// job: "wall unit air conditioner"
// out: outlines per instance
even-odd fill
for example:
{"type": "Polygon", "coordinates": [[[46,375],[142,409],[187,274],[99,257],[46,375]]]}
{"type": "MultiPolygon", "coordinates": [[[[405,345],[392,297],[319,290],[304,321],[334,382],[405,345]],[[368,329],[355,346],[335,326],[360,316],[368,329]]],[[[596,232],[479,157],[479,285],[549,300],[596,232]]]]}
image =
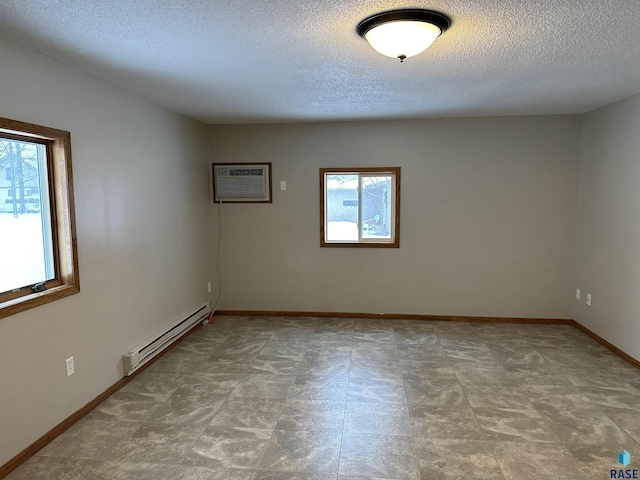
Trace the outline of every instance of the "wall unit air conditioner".
{"type": "Polygon", "coordinates": [[[212,164],[213,170],[213,181],[214,203],[270,203],[272,192],[271,169],[271,163],[265,163],[261,164],[255,163],[234,163],[230,164],[212,164]]]}

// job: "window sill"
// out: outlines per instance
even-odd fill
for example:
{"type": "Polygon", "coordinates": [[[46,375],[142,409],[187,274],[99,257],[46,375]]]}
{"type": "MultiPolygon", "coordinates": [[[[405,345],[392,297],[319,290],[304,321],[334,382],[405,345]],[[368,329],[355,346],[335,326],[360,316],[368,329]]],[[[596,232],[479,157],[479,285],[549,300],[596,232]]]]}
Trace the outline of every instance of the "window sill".
{"type": "Polygon", "coordinates": [[[321,247],[333,247],[360,248],[399,248],[399,242],[391,243],[392,242],[386,243],[362,242],[361,243],[353,242],[346,242],[342,243],[336,242],[321,242],[321,247]]]}
{"type": "Polygon", "coordinates": [[[80,292],[80,288],[75,285],[61,285],[41,292],[28,295],[17,298],[0,303],[0,318],[2,318],[57,300],[80,292]]]}

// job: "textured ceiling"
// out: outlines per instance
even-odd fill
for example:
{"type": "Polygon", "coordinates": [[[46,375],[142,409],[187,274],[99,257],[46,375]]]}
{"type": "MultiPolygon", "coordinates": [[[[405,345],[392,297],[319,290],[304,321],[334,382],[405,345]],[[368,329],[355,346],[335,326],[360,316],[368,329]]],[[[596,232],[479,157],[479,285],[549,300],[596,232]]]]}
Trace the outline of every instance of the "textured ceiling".
{"type": "Polygon", "coordinates": [[[0,0],[0,35],[175,110],[208,123],[237,123],[462,116],[582,113],[640,91],[640,0],[430,0],[424,3],[377,0],[250,0],[0,0]],[[406,7],[434,9],[450,16],[453,25],[427,51],[402,63],[376,53],[354,30],[360,20],[376,12],[406,7]]]}

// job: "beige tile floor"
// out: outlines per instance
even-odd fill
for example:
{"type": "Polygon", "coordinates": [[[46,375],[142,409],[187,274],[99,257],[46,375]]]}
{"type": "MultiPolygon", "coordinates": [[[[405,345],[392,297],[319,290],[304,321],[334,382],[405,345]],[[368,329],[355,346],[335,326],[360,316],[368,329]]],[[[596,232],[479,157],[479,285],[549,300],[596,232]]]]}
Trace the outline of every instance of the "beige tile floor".
{"type": "Polygon", "coordinates": [[[571,326],[559,326],[335,319],[219,317],[215,324],[201,328],[9,476],[9,480],[104,479],[354,480],[375,479],[610,479],[609,469],[618,468],[617,453],[624,448],[631,453],[632,463],[627,468],[640,468],[640,372],[571,326]]]}

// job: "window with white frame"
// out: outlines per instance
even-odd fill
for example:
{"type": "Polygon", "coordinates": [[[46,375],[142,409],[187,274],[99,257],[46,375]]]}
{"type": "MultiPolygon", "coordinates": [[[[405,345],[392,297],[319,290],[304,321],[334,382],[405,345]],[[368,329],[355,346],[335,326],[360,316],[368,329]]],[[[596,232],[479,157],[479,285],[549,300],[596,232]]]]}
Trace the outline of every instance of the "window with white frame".
{"type": "Polygon", "coordinates": [[[374,167],[370,168],[320,168],[321,228],[321,247],[399,247],[400,175],[400,167],[374,167]]]}
{"type": "Polygon", "coordinates": [[[8,119],[0,117],[0,318],[79,292],[77,249],[73,201],[70,132],[8,119]]]}

